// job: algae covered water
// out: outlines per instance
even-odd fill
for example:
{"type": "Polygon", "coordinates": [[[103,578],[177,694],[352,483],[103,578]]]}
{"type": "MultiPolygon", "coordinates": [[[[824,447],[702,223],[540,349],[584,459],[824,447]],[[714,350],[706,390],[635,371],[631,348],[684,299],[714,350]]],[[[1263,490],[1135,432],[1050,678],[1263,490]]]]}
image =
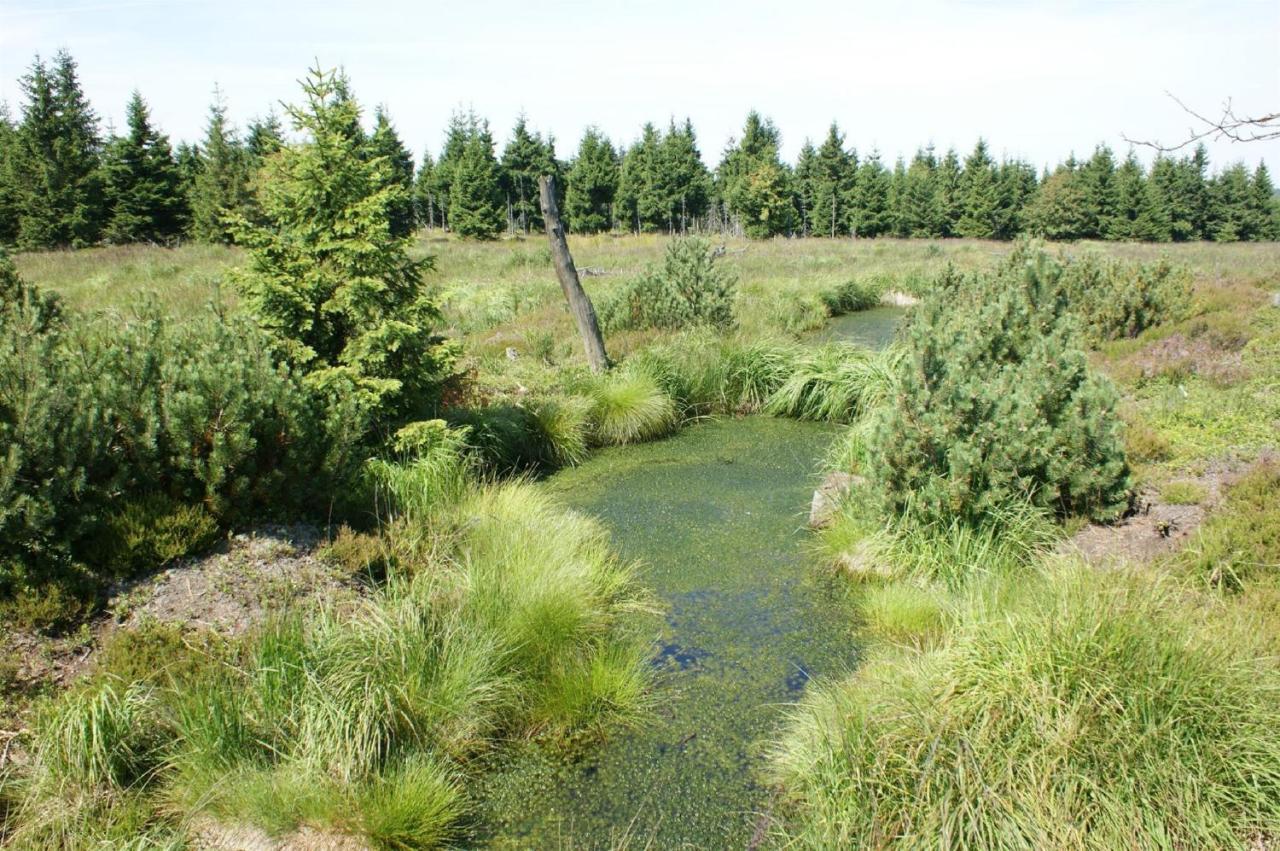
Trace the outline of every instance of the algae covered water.
{"type": "Polygon", "coordinates": [[[846,607],[841,604],[838,584],[824,578],[806,557],[804,524],[821,457],[834,434],[832,427],[758,417],[693,426],[665,442],[602,451],[578,468],[561,472],[546,483],[574,507],[603,519],[621,555],[643,562],[642,580],[666,608],[652,661],[657,679],[653,715],[568,764],[533,749],[496,774],[485,801],[481,840],[491,848],[608,848],[618,846],[669,848],[746,848],[766,835],[770,800],[757,774],[765,760],[759,750],[780,722],[786,705],[798,699],[811,676],[847,673],[857,660],[846,607]]]}

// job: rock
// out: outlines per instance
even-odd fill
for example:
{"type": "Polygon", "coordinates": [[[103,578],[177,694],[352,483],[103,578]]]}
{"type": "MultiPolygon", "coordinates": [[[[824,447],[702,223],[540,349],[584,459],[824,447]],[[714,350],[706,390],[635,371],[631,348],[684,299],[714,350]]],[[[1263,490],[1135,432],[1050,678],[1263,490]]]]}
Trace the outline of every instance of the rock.
{"type": "Polygon", "coordinates": [[[919,303],[919,299],[909,294],[900,291],[892,290],[885,293],[882,297],[882,303],[886,305],[900,307],[908,307],[913,306],[919,303]]]}
{"type": "Polygon", "coordinates": [[[1271,306],[1276,308],[1280,308],[1280,292],[1276,292],[1272,294],[1271,306]]]}
{"type": "Polygon", "coordinates": [[[513,347],[506,347],[505,354],[507,359],[513,361],[518,358],[518,354],[517,350],[513,347]]]}
{"type": "Polygon", "coordinates": [[[809,517],[809,526],[813,528],[822,528],[828,525],[838,510],[840,502],[853,488],[863,486],[866,481],[863,477],[843,472],[837,471],[829,474],[814,492],[809,517]]]}

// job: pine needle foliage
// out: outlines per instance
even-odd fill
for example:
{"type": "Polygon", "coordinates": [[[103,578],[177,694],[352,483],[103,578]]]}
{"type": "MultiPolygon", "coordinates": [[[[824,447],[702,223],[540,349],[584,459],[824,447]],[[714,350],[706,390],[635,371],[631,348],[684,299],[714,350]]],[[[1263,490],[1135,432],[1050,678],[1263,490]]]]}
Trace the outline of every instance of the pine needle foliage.
{"type": "Polygon", "coordinates": [[[872,471],[894,516],[909,512],[925,522],[950,522],[952,518],[978,523],[1010,504],[1024,501],[1060,516],[1118,517],[1131,503],[1131,478],[1123,447],[1122,425],[1115,411],[1119,394],[1108,380],[1090,371],[1079,321],[1061,284],[1064,266],[1043,252],[1024,252],[1019,260],[991,273],[964,275],[950,269],[916,310],[904,337],[907,353],[897,374],[898,393],[880,415],[873,436],[872,471]]]}

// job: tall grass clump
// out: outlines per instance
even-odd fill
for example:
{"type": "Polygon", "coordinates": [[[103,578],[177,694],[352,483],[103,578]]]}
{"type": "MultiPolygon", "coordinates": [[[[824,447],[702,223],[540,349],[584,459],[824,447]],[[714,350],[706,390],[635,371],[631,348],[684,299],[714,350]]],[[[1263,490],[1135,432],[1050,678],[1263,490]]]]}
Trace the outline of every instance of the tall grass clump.
{"type": "Polygon", "coordinates": [[[466,428],[450,428],[443,420],[429,420],[411,424],[397,431],[394,446],[404,460],[399,463],[374,458],[367,463],[367,473],[372,482],[380,510],[385,510],[390,518],[403,517],[426,524],[460,501],[471,484],[474,466],[468,443],[470,431],[466,428]]]}
{"type": "Polygon", "coordinates": [[[830,316],[836,316],[870,309],[879,305],[888,288],[888,282],[883,278],[851,279],[832,286],[822,291],[820,297],[830,316]]]}
{"type": "Polygon", "coordinates": [[[957,516],[944,520],[918,522],[910,511],[886,518],[869,494],[865,500],[848,499],[829,525],[819,532],[820,540],[842,572],[854,579],[904,579],[958,590],[975,578],[1004,576],[1025,570],[1045,555],[1061,534],[1045,511],[1021,503],[1003,506],[978,524],[957,516]]]}
{"type": "Polygon", "coordinates": [[[682,333],[668,341],[650,346],[628,358],[625,365],[626,370],[648,375],[681,407],[683,418],[720,413],[741,414],[759,411],[792,370],[799,351],[792,345],[770,340],[746,339],[736,336],[724,336],[701,330],[682,333]]]}
{"type": "Polygon", "coordinates": [[[974,607],[942,645],[924,653],[890,653],[873,660],[849,681],[817,690],[797,709],[774,760],[775,775],[788,791],[792,817],[787,827],[793,847],[944,846],[993,848],[1244,847],[1280,829],[1280,688],[1274,668],[1255,659],[1245,636],[1204,630],[1176,587],[1164,581],[1067,566],[1023,588],[1012,605],[993,611],[974,607]]]}
{"type": "Polygon", "coordinates": [[[617,370],[587,381],[583,389],[590,402],[589,417],[591,440],[597,446],[622,445],[650,440],[669,434],[677,425],[675,405],[672,399],[662,390],[651,376],[640,370],[617,370]]]}
{"type": "Polygon", "coordinates": [[[383,463],[374,468],[393,515],[381,533],[394,558],[387,579],[364,597],[304,613],[284,613],[225,657],[169,676],[148,673],[134,682],[103,676],[54,700],[39,728],[33,771],[21,807],[33,838],[65,834],[69,848],[132,806],[142,827],[165,826],[199,816],[286,833],[304,824],[387,848],[436,847],[455,838],[466,813],[474,758],[513,738],[538,738],[557,745],[600,734],[605,725],[631,719],[643,706],[648,687],[647,644],[638,626],[650,609],[635,580],[633,565],[618,560],[600,523],[562,508],[548,493],[525,481],[485,486],[471,482],[453,492],[466,465],[465,434],[430,421],[401,433],[402,448],[417,455],[402,465],[383,463]],[[74,820],[55,816],[69,791],[94,803],[74,820]]]}
{"type": "Polygon", "coordinates": [[[775,415],[830,422],[847,422],[879,404],[893,391],[897,356],[894,350],[878,353],[847,344],[832,343],[804,352],[797,357],[788,376],[771,395],[765,409],[775,415]]]}

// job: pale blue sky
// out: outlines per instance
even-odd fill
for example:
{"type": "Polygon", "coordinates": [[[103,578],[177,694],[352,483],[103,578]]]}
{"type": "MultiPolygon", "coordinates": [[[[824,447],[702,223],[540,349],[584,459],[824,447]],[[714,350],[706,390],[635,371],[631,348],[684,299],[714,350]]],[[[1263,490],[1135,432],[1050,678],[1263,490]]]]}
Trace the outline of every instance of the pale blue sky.
{"type": "MultiPolygon", "coordinates": [[[[1189,121],[1164,94],[1166,89],[1208,111],[1231,95],[1242,112],[1280,109],[1280,0],[1124,0],[1056,3],[1006,0],[764,3],[736,0],[439,3],[396,0],[338,3],[256,0],[0,0],[0,94],[16,113],[20,98],[16,80],[34,56],[68,47],[79,62],[84,86],[101,116],[120,122],[129,90],[140,88],[163,129],[177,140],[201,136],[213,85],[219,83],[238,124],[297,94],[296,81],[313,61],[346,67],[362,104],[384,103],[415,156],[425,143],[436,153],[451,109],[470,106],[489,119],[500,142],[522,108],[536,128],[555,133],[561,157],[570,154],[587,123],[596,123],[615,140],[631,141],[644,121],[691,116],[710,166],[753,106],[774,119],[784,135],[784,155],[792,159],[806,135],[819,140],[834,117],[860,152],[878,146],[888,161],[926,142],[968,150],[980,133],[996,152],[1025,157],[1040,166],[1104,140],[1123,152],[1122,134],[1171,140],[1185,133],[1189,121]]],[[[1238,145],[1210,144],[1212,160],[1280,161],[1280,145],[1238,145]]]]}

